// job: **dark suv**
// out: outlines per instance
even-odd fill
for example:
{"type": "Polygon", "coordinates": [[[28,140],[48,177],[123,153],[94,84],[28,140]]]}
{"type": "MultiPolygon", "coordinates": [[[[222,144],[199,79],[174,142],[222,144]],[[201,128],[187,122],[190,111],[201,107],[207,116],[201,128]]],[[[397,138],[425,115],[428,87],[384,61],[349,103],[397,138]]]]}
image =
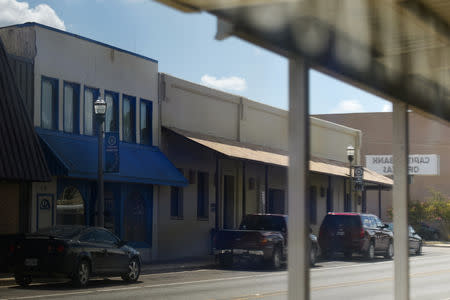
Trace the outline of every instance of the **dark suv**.
{"type": "Polygon", "coordinates": [[[319,243],[322,253],[325,257],[329,257],[335,252],[343,252],[346,258],[350,258],[354,252],[365,255],[368,259],[373,259],[376,254],[384,255],[386,258],[391,259],[393,255],[393,235],[392,231],[388,229],[388,225],[384,224],[377,216],[371,214],[349,213],[328,213],[325,217],[320,228],[319,239],[319,243]]]}

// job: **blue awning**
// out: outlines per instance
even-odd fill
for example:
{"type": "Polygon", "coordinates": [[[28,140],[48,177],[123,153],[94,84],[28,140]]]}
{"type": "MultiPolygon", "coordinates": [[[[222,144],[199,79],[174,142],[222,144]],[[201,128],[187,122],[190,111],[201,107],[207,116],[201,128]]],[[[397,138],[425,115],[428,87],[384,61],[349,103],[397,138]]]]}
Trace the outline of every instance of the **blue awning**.
{"type": "MultiPolygon", "coordinates": [[[[66,133],[44,130],[40,128],[35,129],[43,142],[45,155],[52,175],[60,175],[77,178],[96,179],[97,177],[98,148],[97,137],[67,134],[66,133]]],[[[104,181],[128,182],[177,186],[186,186],[188,183],[186,179],[157,147],[146,146],[120,142],[120,173],[104,173],[104,181]]]]}

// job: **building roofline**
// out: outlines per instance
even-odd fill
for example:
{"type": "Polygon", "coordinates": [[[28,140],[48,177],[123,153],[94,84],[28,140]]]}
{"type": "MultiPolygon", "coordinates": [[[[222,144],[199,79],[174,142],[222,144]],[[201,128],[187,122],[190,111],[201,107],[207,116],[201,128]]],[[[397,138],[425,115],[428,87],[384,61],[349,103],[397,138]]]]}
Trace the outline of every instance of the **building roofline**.
{"type": "Polygon", "coordinates": [[[72,33],[52,27],[38,23],[34,22],[28,22],[20,24],[19,24],[2,27],[0,27],[0,29],[9,28],[13,28],[30,27],[35,26],[39,27],[56,32],[64,34],[83,40],[97,44],[102,46],[128,54],[134,56],[150,61],[156,63],[158,63],[158,61],[152,58],[148,57],[126,50],[107,44],[90,38],[84,37],[80,35],[72,33]]]}

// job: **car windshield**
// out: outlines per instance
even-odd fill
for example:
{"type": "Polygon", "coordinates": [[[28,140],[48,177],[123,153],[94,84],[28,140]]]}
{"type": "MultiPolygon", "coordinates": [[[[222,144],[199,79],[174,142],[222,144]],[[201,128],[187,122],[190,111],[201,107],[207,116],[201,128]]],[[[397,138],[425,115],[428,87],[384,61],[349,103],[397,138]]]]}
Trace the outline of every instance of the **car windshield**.
{"type": "Polygon", "coordinates": [[[339,225],[342,225],[346,227],[351,227],[360,226],[360,220],[359,216],[354,215],[328,215],[325,220],[324,223],[325,223],[330,227],[335,228],[339,225]]]}
{"type": "Polygon", "coordinates": [[[42,235],[47,235],[63,239],[71,239],[78,235],[79,235],[83,228],[84,227],[78,226],[57,226],[53,227],[42,229],[37,232],[37,234],[42,235]]]}
{"type": "Polygon", "coordinates": [[[269,216],[253,215],[249,215],[244,218],[241,224],[240,229],[245,230],[265,230],[282,231],[285,226],[284,222],[283,217],[277,216],[269,216]]]}

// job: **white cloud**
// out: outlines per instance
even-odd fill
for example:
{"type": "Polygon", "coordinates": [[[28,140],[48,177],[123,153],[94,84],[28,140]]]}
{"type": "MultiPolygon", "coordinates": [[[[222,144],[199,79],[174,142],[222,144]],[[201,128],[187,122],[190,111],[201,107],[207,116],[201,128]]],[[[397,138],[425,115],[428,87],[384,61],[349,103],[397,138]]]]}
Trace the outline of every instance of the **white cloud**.
{"type": "Polygon", "coordinates": [[[339,102],[337,106],[332,110],[332,113],[350,113],[361,112],[365,112],[365,110],[362,104],[357,100],[344,100],[340,102],[339,102]]]}
{"type": "Polygon", "coordinates": [[[382,112],[392,112],[392,103],[388,103],[384,104],[382,108],[382,112]]]}
{"type": "Polygon", "coordinates": [[[64,22],[58,17],[56,13],[51,7],[46,4],[40,4],[33,8],[30,8],[28,2],[19,2],[15,0],[0,0],[0,27],[23,23],[28,22],[35,22],[63,30],[67,30],[66,29],[64,22]]]}
{"type": "Polygon", "coordinates": [[[247,88],[247,84],[245,79],[244,78],[236,77],[236,76],[216,78],[216,77],[206,74],[201,77],[201,83],[207,86],[218,89],[222,90],[239,91],[243,91],[247,88]]]}

